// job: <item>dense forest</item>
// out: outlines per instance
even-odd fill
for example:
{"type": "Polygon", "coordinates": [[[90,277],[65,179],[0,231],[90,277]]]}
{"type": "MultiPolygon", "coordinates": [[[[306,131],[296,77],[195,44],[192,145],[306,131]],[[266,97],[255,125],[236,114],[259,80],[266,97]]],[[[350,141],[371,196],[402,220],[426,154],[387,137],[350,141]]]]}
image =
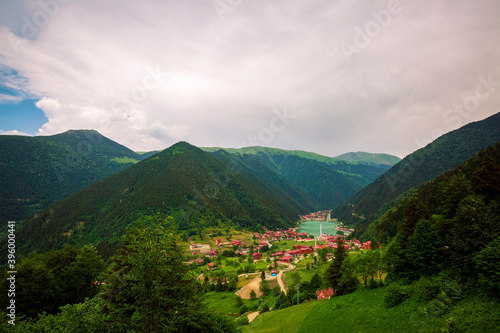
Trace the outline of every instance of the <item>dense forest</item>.
{"type": "Polygon", "coordinates": [[[479,151],[486,148],[500,140],[500,112],[484,120],[468,124],[454,131],[448,133],[438,138],[431,143],[409,155],[377,179],[333,211],[332,215],[351,225],[366,226],[382,215],[385,211],[399,202],[407,191],[424,183],[458,166],[479,151]]]}
{"type": "MultiPolygon", "coordinates": [[[[249,147],[238,149],[202,148],[208,151],[217,153],[221,151],[226,151],[243,159],[250,165],[254,165],[258,161],[278,173],[317,201],[322,209],[331,209],[336,207],[370,183],[391,167],[386,156],[380,156],[381,162],[375,163],[373,157],[367,162],[351,162],[302,151],[290,151],[265,147],[249,147]]],[[[391,161],[400,160],[394,156],[391,161]]]]}
{"type": "Polygon", "coordinates": [[[9,220],[19,221],[29,217],[52,204],[98,181],[127,168],[140,160],[144,157],[94,131],[86,130],[71,130],[57,135],[32,137],[0,135],[0,220],[3,226],[9,220]]]}
{"type": "MultiPolygon", "coordinates": [[[[310,198],[277,174],[270,171],[265,174],[260,174],[235,160],[230,155],[226,156],[224,162],[183,141],[121,172],[96,183],[42,211],[18,230],[18,236],[23,238],[23,243],[19,245],[24,253],[63,247],[68,244],[80,247],[89,244],[95,245],[100,253],[107,258],[114,253],[120,238],[124,233],[127,226],[140,216],[159,213],[174,216],[177,230],[185,232],[223,224],[228,224],[243,228],[260,229],[264,226],[275,228],[293,226],[298,216],[317,207],[310,198]]],[[[6,244],[6,239],[2,239],[2,249],[6,244]]]]}

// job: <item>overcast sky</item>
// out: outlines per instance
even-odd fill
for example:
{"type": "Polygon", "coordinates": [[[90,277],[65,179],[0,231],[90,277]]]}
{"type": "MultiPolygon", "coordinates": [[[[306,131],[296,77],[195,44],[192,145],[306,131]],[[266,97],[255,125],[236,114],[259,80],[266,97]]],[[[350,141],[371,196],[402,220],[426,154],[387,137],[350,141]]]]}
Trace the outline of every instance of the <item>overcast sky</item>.
{"type": "Polygon", "coordinates": [[[385,152],[403,157],[444,133],[498,112],[500,108],[500,1],[377,1],[287,0],[281,1],[215,0],[156,1],[48,0],[34,1],[2,0],[0,6],[0,132],[7,133],[27,132],[32,135],[51,135],[71,129],[94,129],[134,150],[163,149],[182,139],[198,146],[236,147],[257,145],[312,151],[331,157],[350,151],[385,152]],[[37,107],[28,112],[29,101],[37,107]],[[28,122],[35,129],[26,131],[28,122]]]}

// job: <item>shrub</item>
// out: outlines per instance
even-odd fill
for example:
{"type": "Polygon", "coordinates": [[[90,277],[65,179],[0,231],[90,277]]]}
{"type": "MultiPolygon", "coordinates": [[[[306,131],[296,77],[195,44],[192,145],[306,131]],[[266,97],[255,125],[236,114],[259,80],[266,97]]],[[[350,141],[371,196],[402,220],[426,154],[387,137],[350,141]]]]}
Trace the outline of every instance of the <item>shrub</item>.
{"type": "Polygon", "coordinates": [[[384,296],[384,300],[385,304],[389,307],[393,307],[399,304],[405,300],[409,297],[408,287],[399,285],[400,284],[391,283],[387,288],[384,296]]]}
{"type": "Polygon", "coordinates": [[[237,325],[240,326],[248,325],[249,324],[249,320],[247,316],[242,316],[236,320],[237,325]]]}
{"type": "Polygon", "coordinates": [[[240,307],[239,314],[242,315],[247,312],[248,312],[248,309],[246,305],[244,305],[240,307]]]}
{"type": "Polygon", "coordinates": [[[279,309],[283,309],[291,306],[291,305],[289,301],[286,301],[286,302],[280,305],[279,308],[279,309]]]}
{"type": "Polygon", "coordinates": [[[429,301],[435,298],[440,291],[439,284],[433,279],[425,277],[421,277],[419,281],[415,282],[412,286],[412,293],[416,296],[417,300],[422,301],[429,301]]]}
{"type": "Polygon", "coordinates": [[[269,307],[267,303],[265,303],[262,307],[260,311],[261,314],[265,312],[268,312],[269,311],[269,307]]]}

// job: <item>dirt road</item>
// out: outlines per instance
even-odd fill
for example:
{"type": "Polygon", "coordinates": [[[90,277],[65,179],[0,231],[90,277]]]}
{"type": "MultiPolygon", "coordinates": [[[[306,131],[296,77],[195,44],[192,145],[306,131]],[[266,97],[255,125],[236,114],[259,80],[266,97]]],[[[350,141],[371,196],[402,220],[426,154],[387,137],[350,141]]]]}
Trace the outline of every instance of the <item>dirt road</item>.
{"type": "Polygon", "coordinates": [[[260,290],[260,286],[261,278],[262,277],[258,276],[255,278],[242,288],[235,293],[237,295],[244,299],[250,299],[250,294],[253,289],[257,297],[261,297],[263,293],[260,290]]]}
{"type": "Polygon", "coordinates": [[[277,281],[279,285],[282,292],[286,295],[287,293],[287,291],[286,291],[283,279],[283,275],[284,271],[280,270],[277,276],[277,281]]]}
{"type": "Polygon", "coordinates": [[[249,322],[252,322],[259,314],[258,310],[257,312],[253,312],[248,314],[247,316],[249,320],[249,322]]]}

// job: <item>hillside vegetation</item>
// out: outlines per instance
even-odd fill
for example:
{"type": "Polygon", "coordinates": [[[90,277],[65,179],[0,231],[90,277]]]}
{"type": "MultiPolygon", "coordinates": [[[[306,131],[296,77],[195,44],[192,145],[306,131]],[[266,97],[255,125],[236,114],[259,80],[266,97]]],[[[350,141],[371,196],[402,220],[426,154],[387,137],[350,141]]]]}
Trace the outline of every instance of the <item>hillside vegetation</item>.
{"type": "Polygon", "coordinates": [[[0,136],[0,223],[3,227],[9,220],[21,220],[33,215],[38,211],[96,182],[120,171],[139,161],[143,158],[129,149],[103,136],[96,131],[78,130],[72,130],[61,134],[50,136],[27,137],[23,136],[0,136]]]}
{"type": "Polygon", "coordinates": [[[81,246],[88,244],[96,245],[101,254],[108,258],[117,247],[117,243],[129,224],[141,215],[169,214],[175,217],[175,228],[181,232],[191,230],[199,233],[204,227],[213,226],[232,225],[259,230],[264,226],[271,227],[288,227],[294,225],[298,215],[315,209],[311,200],[279,175],[268,172],[265,176],[270,181],[227,155],[224,163],[207,153],[185,142],[181,142],[128,168],[121,172],[96,183],[70,197],[63,200],[39,213],[16,232],[18,236],[23,239],[23,243],[19,245],[25,253],[62,247],[66,244],[81,246]]]}
{"type": "Polygon", "coordinates": [[[202,148],[207,151],[214,152],[222,150],[241,157],[250,165],[256,160],[278,173],[317,201],[322,209],[331,209],[336,207],[370,183],[391,167],[385,163],[369,165],[362,163],[354,163],[303,151],[291,151],[265,147],[248,147],[237,149],[202,148]]]}
{"type": "Polygon", "coordinates": [[[448,133],[438,138],[431,143],[409,155],[352,197],[333,211],[332,215],[351,225],[366,226],[382,215],[385,211],[396,204],[403,197],[399,197],[409,190],[422,184],[460,165],[480,150],[500,141],[500,112],[484,120],[468,124],[459,129],[448,133]]]}

